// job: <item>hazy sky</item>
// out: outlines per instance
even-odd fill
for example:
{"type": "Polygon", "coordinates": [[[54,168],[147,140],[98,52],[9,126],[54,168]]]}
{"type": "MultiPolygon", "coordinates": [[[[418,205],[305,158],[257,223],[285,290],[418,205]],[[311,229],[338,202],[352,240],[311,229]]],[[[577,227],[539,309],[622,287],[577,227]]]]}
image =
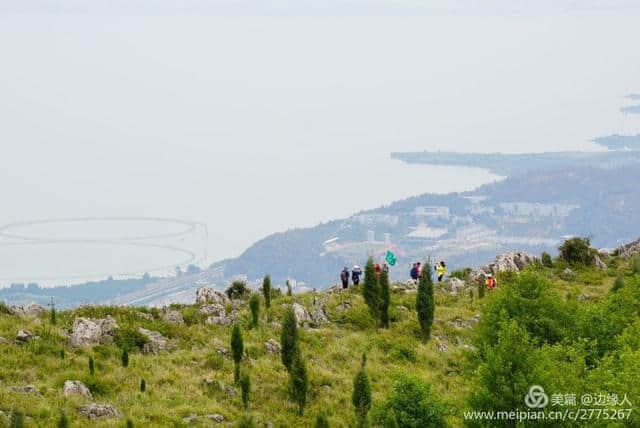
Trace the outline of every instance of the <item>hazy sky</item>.
{"type": "Polygon", "coordinates": [[[640,91],[639,1],[470,1],[463,2],[379,1],[311,2],[95,1],[0,0],[0,193],[2,197],[1,222],[57,217],[112,216],[179,217],[209,224],[213,259],[235,255],[262,236],[292,227],[310,225],[421,192],[462,190],[493,178],[482,171],[404,166],[387,159],[388,152],[405,150],[522,151],[592,149],[589,138],[617,132],[640,132],[639,119],[619,114],[626,94],[640,91]]]}

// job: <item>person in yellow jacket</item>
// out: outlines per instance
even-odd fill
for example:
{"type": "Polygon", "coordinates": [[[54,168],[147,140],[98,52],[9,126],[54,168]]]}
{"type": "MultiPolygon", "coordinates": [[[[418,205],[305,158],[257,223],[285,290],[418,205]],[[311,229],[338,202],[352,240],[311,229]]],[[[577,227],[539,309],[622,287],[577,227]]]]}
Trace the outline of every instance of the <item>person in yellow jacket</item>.
{"type": "Polygon", "coordinates": [[[445,265],[444,261],[440,261],[435,267],[437,273],[438,281],[439,282],[441,282],[443,278],[447,273],[446,265],[445,265]]]}

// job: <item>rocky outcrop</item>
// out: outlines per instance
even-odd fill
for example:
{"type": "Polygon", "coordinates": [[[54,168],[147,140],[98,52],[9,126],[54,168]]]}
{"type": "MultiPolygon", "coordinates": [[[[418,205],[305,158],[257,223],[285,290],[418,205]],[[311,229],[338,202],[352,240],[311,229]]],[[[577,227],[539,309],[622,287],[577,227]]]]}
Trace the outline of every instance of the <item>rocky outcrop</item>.
{"type": "Polygon", "coordinates": [[[79,317],[74,320],[70,337],[70,342],[72,346],[77,347],[109,343],[112,343],[115,332],[118,326],[114,318],[107,316],[106,318],[98,319],[79,317]]]}
{"type": "Polygon", "coordinates": [[[302,326],[303,325],[311,321],[311,316],[309,312],[305,307],[298,303],[293,303],[292,307],[294,312],[295,317],[298,324],[302,326]]]}
{"type": "Polygon", "coordinates": [[[205,321],[206,324],[213,325],[229,325],[233,322],[232,318],[222,314],[223,315],[216,316],[212,316],[208,317],[205,321]]]}
{"type": "Polygon", "coordinates": [[[90,404],[80,407],[79,412],[86,417],[92,420],[112,418],[120,418],[121,416],[120,412],[113,406],[109,404],[104,404],[90,403],[90,404]]]}
{"type": "Polygon", "coordinates": [[[522,271],[532,264],[537,262],[539,259],[531,254],[524,252],[509,252],[496,256],[494,261],[485,266],[473,270],[470,274],[470,279],[476,281],[481,279],[488,274],[494,275],[500,272],[514,271],[517,272],[522,271]]]}
{"type": "Polygon", "coordinates": [[[341,311],[346,311],[350,309],[351,309],[352,306],[350,302],[345,301],[336,306],[336,310],[341,311]]]}
{"type": "Polygon", "coordinates": [[[8,309],[12,312],[11,313],[22,318],[32,318],[37,317],[48,312],[47,308],[42,305],[33,303],[22,306],[12,306],[8,309]]]}
{"type": "Polygon", "coordinates": [[[594,264],[596,267],[597,268],[603,270],[607,270],[608,268],[608,267],[601,259],[598,254],[594,254],[594,264]]]}
{"type": "Polygon", "coordinates": [[[63,389],[63,393],[65,396],[78,395],[86,398],[92,401],[92,395],[90,391],[81,381],[75,380],[67,380],[64,384],[63,389]]]}
{"type": "Polygon", "coordinates": [[[153,331],[140,327],[137,331],[148,338],[148,342],[144,344],[142,351],[145,353],[158,353],[162,351],[168,351],[170,348],[167,340],[160,332],[153,331]]]}
{"type": "Polygon", "coordinates": [[[623,258],[630,258],[635,256],[640,255],[640,238],[632,242],[622,245],[615,250],[615,254],[623,258]]]}
{"type": "Polygon", "coordinates": [[[27,330],[19,330],[16,335],[14,341],[18,344],[23,344],[28,342],[34,339],[35,337],[33,333],[27,330]]]}
{"type": "Polygon", "coordinates": [[[221,316],[226,314],[225,308],[220,304],[215,303],[213,304],[205,304],[198,309],[198,313],[201,315],[210,316],[221,316]]]}
{"type": "Polygon", "coordinates": [[[326,310],[327,309],[323,306],[322,308],[315,310],[317,311],[312,312],[310,316],[313,324],[318,325],[323,325],[329,323],[329,319],[326,310]]]}
{"type": "Polygon", "coordinates": [[[176,310],[168,310],[163,314],[162,318],[165,322],[177,324],[184,324],[184,321],[182,313],[176,310]]]}
{"type": "Polygon", "coordinates": [[[264,343],[266,351],[272,353],[280,353],[281,351],[281,347],[280,343],[273,339],[271,339],[264,343]]]}
{"type": "Polygon", "coordinates": [[[12,386],[6,389],[10,392],[29,394],[40,395],[40,393],[38,389],[33,385],[27,385],[23,386],[12,386]]]}
{"type": "Polygon", "coordinates": [[[196,292],[196,303],[214,303],[218,304],[223,305],[230,303],[230,299],[223,293],[215,290],[211,288],[199,288],[196,292]]]}
{"type": "Polygon", "coordinates": [[[459,292],[463,291],[466,285],[464,281],[460,279],[456,278],[452,278],[449,280],[450,286],[450,294],[455,295],[459,292]]]}

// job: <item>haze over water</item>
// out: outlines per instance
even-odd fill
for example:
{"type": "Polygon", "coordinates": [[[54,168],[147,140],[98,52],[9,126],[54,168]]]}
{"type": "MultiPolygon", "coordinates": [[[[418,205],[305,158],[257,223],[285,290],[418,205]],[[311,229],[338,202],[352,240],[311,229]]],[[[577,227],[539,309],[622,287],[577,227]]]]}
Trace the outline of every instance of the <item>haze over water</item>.
{"type": "MultiPolygon", "coordinates": [[[[630,1],[610,10],[561,10],[546,7],[525,13],[431,10],[414,13],[401,9],[368,14],[367,3],[351,3],[346,12],[337,6],[312,13],[271,11],[196,4],[188,13],[160,7],[154,14],[118,5],[87,10],[74,1],[62,12],[44,0],[29,6],[10,1],[0,8],[0,51],[4,52],[0,72],[0,193],[2,197],[0,224],[35,219],[75,217],[169,217],[203,222],[209,227],[209,260],[235,256],[258,239],[277,231],[315,224],[420,193],[462,191],[498,178],[482,170],[406,165],[388,158],[389,152],[416,150],[535,152],[565,150],[594,150],[590,138],[616,133],[640,133],[640,115],[621,115],[625,95],[640,92],[640,70],[638,10],[630,1]]],[[[118,258],[113,251],[18,251],[0,246],[0,277],[22,277],[30,269],[67,277],[82,264],[84,272],[129,271],[172,261],[172,255],[124,251],[116,264],[105,263],[106,258],[118,258]]]]}

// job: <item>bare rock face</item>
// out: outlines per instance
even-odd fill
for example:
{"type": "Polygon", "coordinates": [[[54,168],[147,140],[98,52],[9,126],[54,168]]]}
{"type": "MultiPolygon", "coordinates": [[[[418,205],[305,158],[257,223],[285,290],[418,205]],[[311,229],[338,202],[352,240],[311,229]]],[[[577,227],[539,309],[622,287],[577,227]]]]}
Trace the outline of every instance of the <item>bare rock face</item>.
{"type": "Polygon", "coordinates": [[[209,414],[205,415],[206,418],[216,423],[221,423],[225,421],[225,419],[223,415],[217,414],[213,413],[215,414],[209,414]]]}
{"type": "Polygon", "coordinates": [[[102,419],[109,418],[120,418],[121,416],[120,412],[113,406],[109,404],[104,404],[90,403],[90,404],[80,407],[79,412],[83,415],[92,420],[102,419]]]}
{"type": "Polygon", "coordinates": [[[213,325],[230,325],[233,321],[231,317],[227,317],[225,314],[218,316],[212,316],[208,317],[205,321],[206,324],[213,325]]]}
{"type": "Polygon", "coordinates": [[[65,396],[75,395],[79,395],[84,397],[92,401],[92,395],[90,391],[81,381],[75,380],[66,380],[63,387],[63,392],[65,396]]]}
{"type": "Polygon", "coordinates": [[[220,305],[224,305],[230,303],[230,299],[223,293],[215,290],[211,288],[205,288],[203,287],[196,290],[196,303],[215,303],[220,305]]]}
{"type": "Polygon", "coordinates": [[[503,254],[497,256],[494,261],[487,266],[487,270],[491,273],[495,274],[499,272],[512,271],[521,271],[538,260],[537,257],[525,252],[511,252],[503,254]]]}
{"type": "Polygon", "coordinates": [[[114,318],[108,316],[104,319],[95,319],[79,317],[74,320],[70,337],[70,342],[72,346],[77,347],[109,343],[113,342],[113,337],[118,326],[114,318]]]}
{"type": "Polygon", "coordinates": [[[184,321],[182,313],[176,310],[168,310],[168,311],[164,313],[162,317],[165,322],[177,324],[184,324],[184,321]]]}
{"type": "Polygon", "coordinates": [[[215,303],[213,304],[206,304],[202,306],[198,309],[198,313],[202,315],[215,316],[222,316],[226,314],[225,307],[220,304],[215,303]]]}
{"type": "Polygon", "coordinates": [[[27,330],[19,330],[16,335],[15,338],[15,343],[19,344],[23,344],[28,342],[34,339],[35,337],[33,333],[27,330]]]}
{"type": "Polygon", "coordinates": [[[318,309],[312,313],[310,315],[313,323],[316,325],[323,325],[329,323],[329,319],[326,310],[327,309],[323,306],[322,308],[318,309]]]}
{"type": "Polygon", "coordinates": [[[466,285],[464,281],[457,278],[451,278],[449,282],[450,282],[450,285],[451,289],[450,294],[455,295],[464,289],[466,285]]]}
{"type": "Polygon", "coordinates": [[[293,307],[294,314],[297,322],[300,326],[311,321],[312,320],[311,315],[307,309],[305,307],[298,303],[293,303],[292,307],[293,307]]]}
{"type": "Polygon", "coordinates": [[[32,303],[22,306],[11,306],[10,310],[13,314],[22,318],[32,318],[37,317],[48,312],[47,308],[41,304],[32,303]]]}
{"type": "Polygon", "coordinates": [[[271,339],[264,343],[266,351],[272,353],[280,353],[281,351],[281,347],[280,343],[273,339],[271,339]]]}
{"type": "Polygon", "coordinates": [[[167,340],[160,332],[153,331],[140,327],[137,331],[148,338],[148,342],[144,344],[142,351],[145,353],[158,353],[162,351],[169,351],[169,345],[167,340]]]}
{"type": "Polygon", "coordinates": [[[630,258],[640,254],[640,238],[634,241],[623,245],[617,248],[615,251],[620,257],[625,258],[630,258]]]}
{"type": "Polygon", "coordinates": [[[608,267],[600,258],[596,253],[594,256],[594,263],[597,268],[603,270],[607,270],[608,268],[608,267]]]}

